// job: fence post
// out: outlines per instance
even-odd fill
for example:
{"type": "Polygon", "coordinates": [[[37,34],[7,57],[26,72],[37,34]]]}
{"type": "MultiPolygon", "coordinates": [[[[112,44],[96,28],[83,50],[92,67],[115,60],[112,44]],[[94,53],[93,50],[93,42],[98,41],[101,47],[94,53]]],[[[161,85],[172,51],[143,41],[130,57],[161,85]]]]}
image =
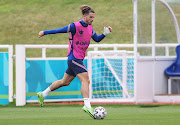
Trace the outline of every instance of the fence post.
{"type": "Polygon", "coordinates": [[[9,45],[8,51],[9,55],[8,53],[9,57],[8,56],[9,59],[9,102],[13,102],[13,45],[9,45]]]}
{"type": "Polygon", "coordinates": [[[26,78],[25,80],[26,73],[25,66],[26,68],[25,61],[25,49],[24,45],[16,45],[16,106],[22,106],[26,104],[26,78]]]}

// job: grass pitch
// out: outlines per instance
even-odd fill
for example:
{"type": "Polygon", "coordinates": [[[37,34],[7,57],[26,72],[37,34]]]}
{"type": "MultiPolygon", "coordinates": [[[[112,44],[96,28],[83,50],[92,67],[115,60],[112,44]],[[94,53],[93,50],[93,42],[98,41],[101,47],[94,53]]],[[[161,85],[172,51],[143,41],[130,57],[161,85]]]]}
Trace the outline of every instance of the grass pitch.
{"type": "MultiPolygon", "coordinates": [[[[107,112],[107,117],[103,120],[95,120],[93,119],[84,112],[82,110],[82,105],[45,105],[44,107],[40,107],[36,105],[28,105],[23,107],[7,106],[0,106],[0,125],[179,125],[180,121],[179,116],[180,118],[180,105],[101,105],[106,108],[107,112]]],[[[93,105],[94,108],[99,105],[93,105]]]]}

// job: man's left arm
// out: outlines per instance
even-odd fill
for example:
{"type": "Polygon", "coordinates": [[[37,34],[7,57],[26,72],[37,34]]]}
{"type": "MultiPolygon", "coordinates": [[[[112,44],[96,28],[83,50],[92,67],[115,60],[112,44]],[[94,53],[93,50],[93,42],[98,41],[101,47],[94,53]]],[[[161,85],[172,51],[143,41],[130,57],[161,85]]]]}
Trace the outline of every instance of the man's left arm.
{"type": "Polygon", "coordinates": [[[97,35],[95,31],[93,29],[93,31],[92,35],[93,33],[92,38],[95,42],[99,42],[105,38],[105,36],[109,34],[112,30],[113,29],[109,26],[110,27],[104,27],[104,31],[101,35],[97,35]]]}

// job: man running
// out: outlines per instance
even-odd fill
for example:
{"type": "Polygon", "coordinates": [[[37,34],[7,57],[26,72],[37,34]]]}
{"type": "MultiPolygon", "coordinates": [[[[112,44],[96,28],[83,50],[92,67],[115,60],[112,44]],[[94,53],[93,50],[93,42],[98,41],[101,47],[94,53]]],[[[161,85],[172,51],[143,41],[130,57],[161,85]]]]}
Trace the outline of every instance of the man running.
{"type": "Polygon", "coordinates": [[[39,38],[45,35],[51,34],[62,33],[69,33],[69,42],[68,55],[67,53],[68,59],[68,67],[65,73],[63,78],[60,80],[55,81],[46,89],[42,92],[37,93],[40,105],[41,106],[43,106],[43,102],[46,96],[52,91],[64,86],[68,86],[75,77],[77,76],[81,82],[81,93],[83,97],[84,103],[84,105],[82,109],[87,113],[93,118],[94,118],[93,108],[91,106],[89,98],[89,86],[90,80],[89,82],[88,72],[83,62],[84,57],[85,59],[86,51],[90,43],[90,39],[92,38],[95,42],[99,42],[108,34],[112,31],[112,29],[109,25],[109,27],[104,27],[104,31],[101,35],[97,35],[95,31],[93,29],[92,25],[95,15],[95,11],[90,7],[86,5],[84,5],[80,7],[83,16],[82,19],[76,22],[72,23],[67,26],[57,29],[42,31],[39,32],[39,38]]]}

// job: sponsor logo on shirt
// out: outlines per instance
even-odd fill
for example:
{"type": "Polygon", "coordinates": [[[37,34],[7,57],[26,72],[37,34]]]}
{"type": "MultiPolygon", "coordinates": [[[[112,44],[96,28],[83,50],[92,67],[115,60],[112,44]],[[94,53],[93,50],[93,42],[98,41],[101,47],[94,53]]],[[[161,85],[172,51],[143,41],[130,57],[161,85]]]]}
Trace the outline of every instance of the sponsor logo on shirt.
{"type": "Polygon", "coordinates": [[[89,42],[81,42],[77,41],[76,44],[77,45],[87,45],[91,42],[87,41],[89,42]]]}

